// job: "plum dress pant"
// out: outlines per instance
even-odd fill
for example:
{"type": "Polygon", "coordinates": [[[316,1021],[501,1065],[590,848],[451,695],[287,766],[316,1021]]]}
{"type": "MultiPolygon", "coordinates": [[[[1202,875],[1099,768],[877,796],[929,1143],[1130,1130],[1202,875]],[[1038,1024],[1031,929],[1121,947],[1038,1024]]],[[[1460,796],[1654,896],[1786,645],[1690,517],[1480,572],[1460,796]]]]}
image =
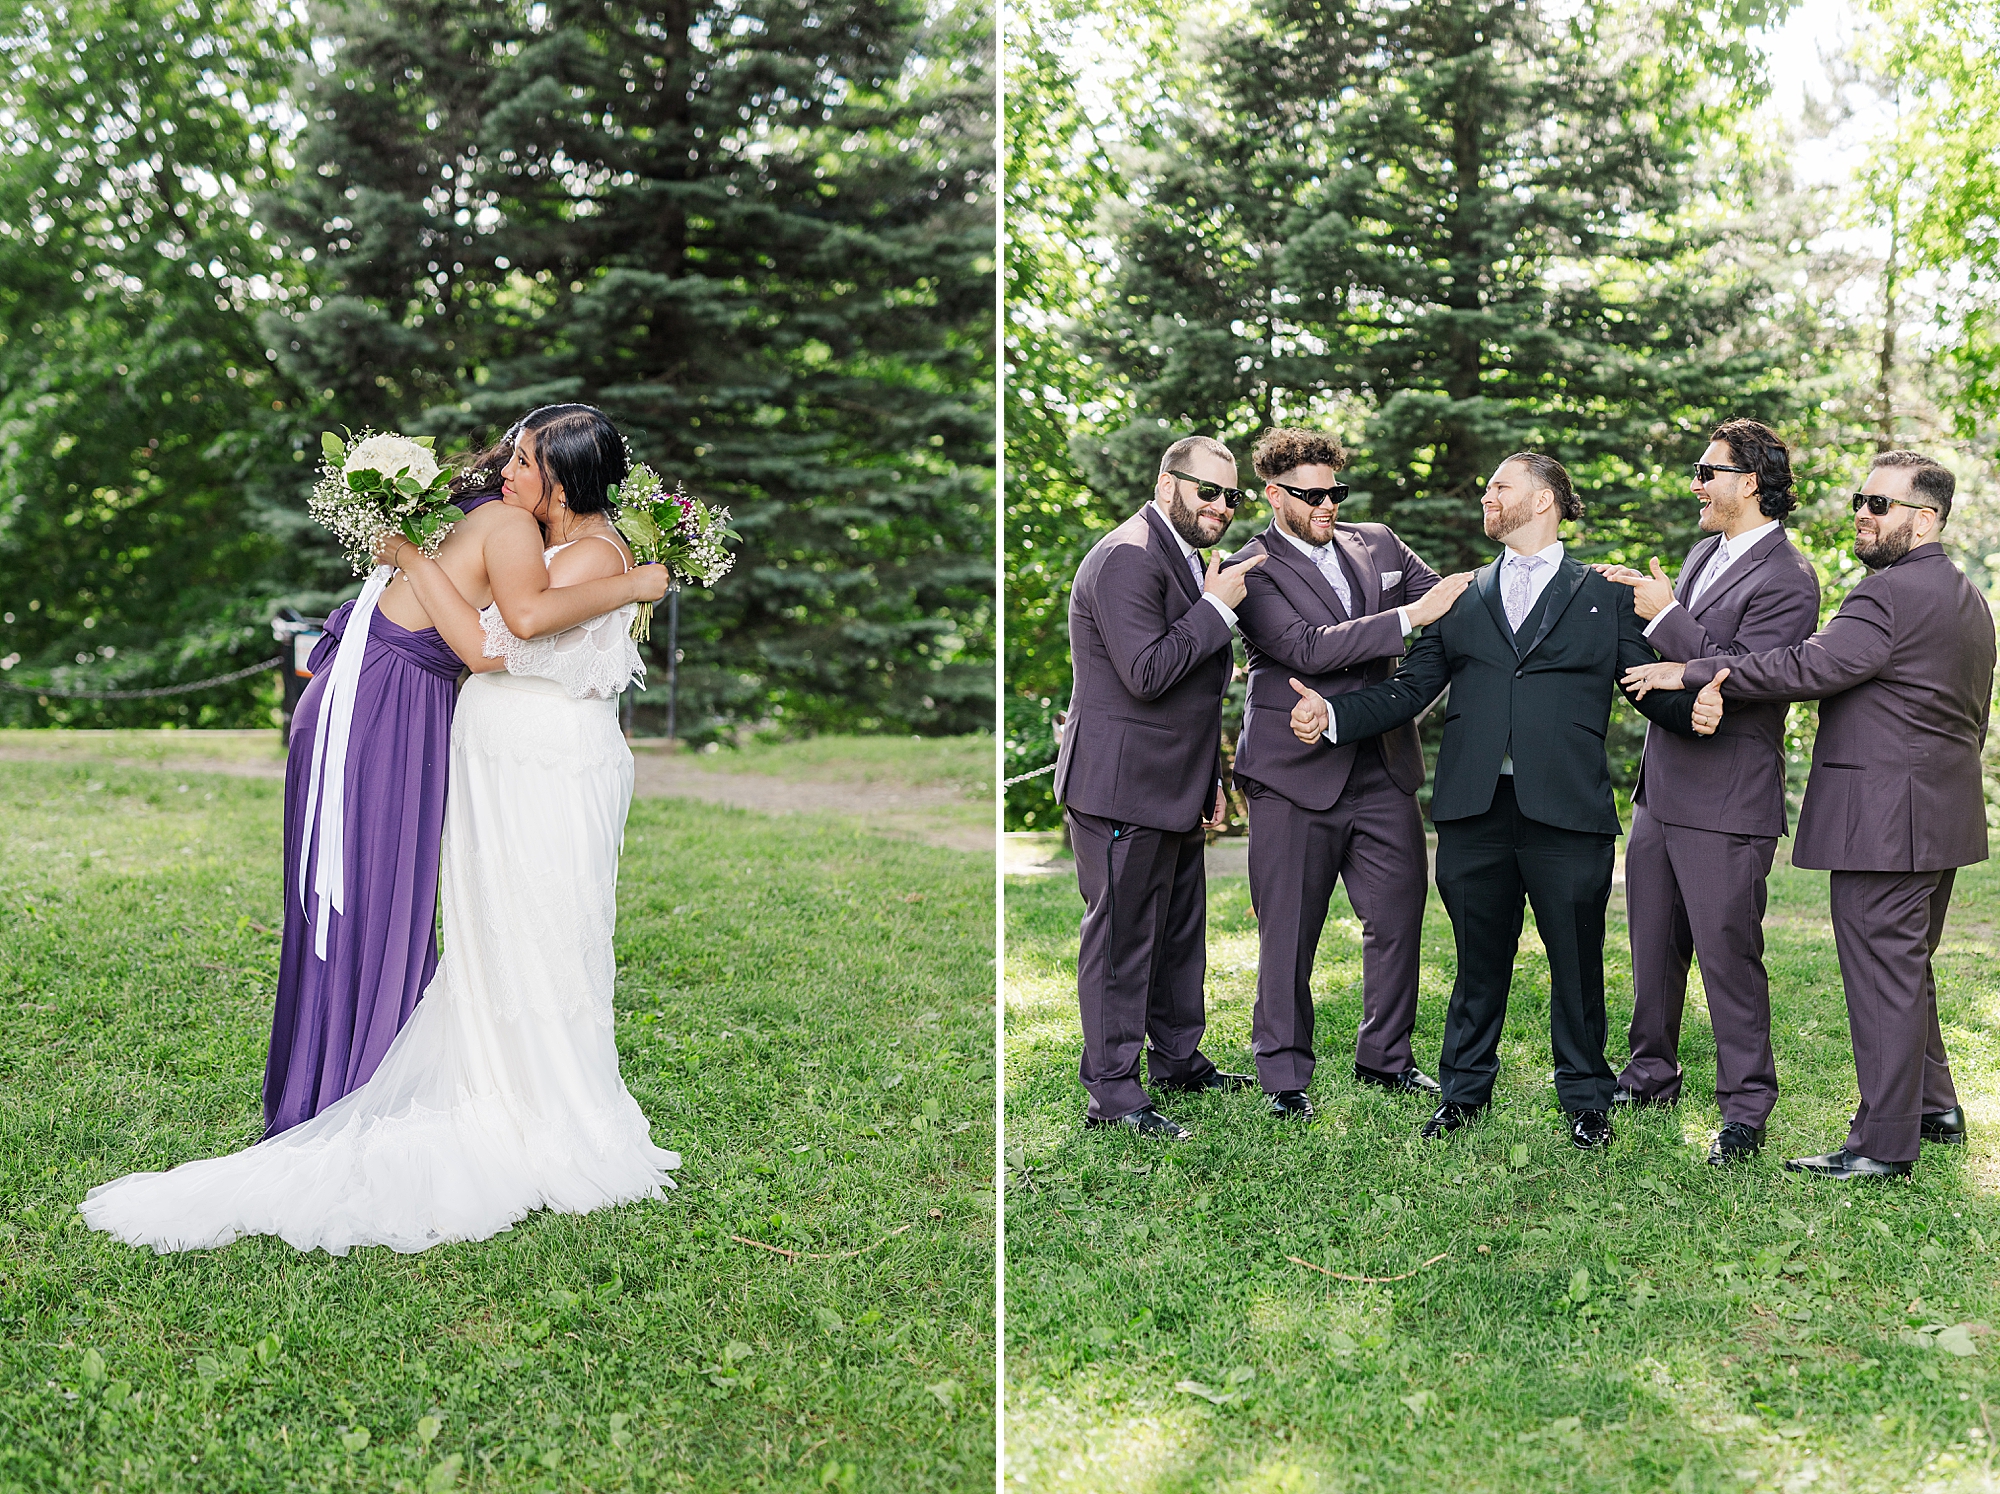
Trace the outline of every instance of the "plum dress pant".
{"type": "Polygon", "coordinates": [[[1250,822],[1249,875],[1258,924],[1259,960],[1252,1046],[1261,1087],[1267,1094],[1308,1089],[1316,1064],[1313,1042],[1315,1010],[1309,983],[1336,881],[1344,882],[1350,902],[1362,923],[1363,1013],[1356,1037],[1355,1062],[1377,1072],[1401,1074],[1414,1066],[1410,1041],[1417,1010],[1419,968],[1428,865],[1421,816],[1413,796],[1396,788],[1373,745],[1364,743],[1338,799],[1326,810],[1303,809],[1272,788],[1244,779],[1250,822]]]}
{"type": "Polygon", "coordinates": [[[1958,1103],[1938,1018],[1933,957],[1942,935],[1956,875],[1949,870],[1921,872],[1831,872],[1830,908],[1845,994],[1861,1100],[1844,1147],[1865,1157],[1884,1162],[1915,1161],[1920,1150],[1920,1116],[1950,1109],[1958,1103]]]}
{"type": "Polygon", "coordinates": [[[1717,1052],[1716,1095],[1723,1122],[1764,1127],[1778,1096],[1762,923],[1776,837],[1747,836],[1663,823],[1636,805],[1626,850],[1626,887],[1635,1008],[1629,1029],[1630,1057],[1618,1084],[1639,1097],[1669,1102],[1679,1099],[1682,1081],[1679,1048],[1691,957],[1698,959],[1717,1052]]]}
{"type": "Polygon", "coordinates": [[[1152,1104],[1138,1077],[1142,1052],[1153,1083],[1193,1084],[1215,1069],[1198,1048],[1205,1029],[1206,914],[1205,835],[1199,827],[1173,833],[1066,810],[1085,910],[1080,933],[1078,992],[1084,1047],[1079,1076],[1089,1095],[1086,1113],[1092,1118],[1114,1119],[1152,1104]]]}

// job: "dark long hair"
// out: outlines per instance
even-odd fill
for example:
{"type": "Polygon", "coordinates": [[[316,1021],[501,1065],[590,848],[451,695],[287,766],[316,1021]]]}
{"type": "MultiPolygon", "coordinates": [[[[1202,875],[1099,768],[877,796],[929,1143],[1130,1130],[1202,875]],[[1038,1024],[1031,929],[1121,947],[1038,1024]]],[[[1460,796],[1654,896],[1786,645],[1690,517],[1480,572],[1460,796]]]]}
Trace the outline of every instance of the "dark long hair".
{"type": "Polygon", "coordinates": [[[510,432],[497,442],[481,450],[464,453],[454,462],[457,470],[450,483],[451,494],[455,498],[500,491],[505,470],[514,457],[514,435],[510,432]]]}
{"type": "Polygon", "coordinates": [[[1753,468],[1757,480],[1759,512],[1767,519],[1782,519],[1800,504],[1793,490],[1793,477],[1787,445],[1770,427],[1754,419],[1740,418],[1725,422],[1711,434],[1711,441],[1726,444],[1740,464],[1753,468]]]}
{"type": "Polygon", "coordinates": [[[537,461],[562,489],[568,510],[579,516],[612,511],[609,488],[624,481],[630,468],[625,440],[608,417],[595,407],[574,403],[545,406],[532,411],[509,432],[510,447],[523,430],[535,432],[537,461]]]}
{"type": "Polygon", "coordinates": [[[1546,487],[1552,491],[1561,520],[1574,522],[1581,519],[1585,510],[1582,501],[1575,493],[1571,479],[1565,467],[1556,459],[1540,453],[1518,452],[1506,458],[1505,462],[1518,462],[1527,468],[1538,487],[1546,487]]]}

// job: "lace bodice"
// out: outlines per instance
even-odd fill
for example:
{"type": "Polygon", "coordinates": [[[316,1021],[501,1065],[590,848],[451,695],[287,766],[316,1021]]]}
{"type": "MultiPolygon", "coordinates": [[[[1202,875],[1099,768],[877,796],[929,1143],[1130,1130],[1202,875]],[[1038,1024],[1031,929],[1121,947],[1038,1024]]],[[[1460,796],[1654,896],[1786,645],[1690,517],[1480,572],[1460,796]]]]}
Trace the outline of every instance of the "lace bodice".
{"type": "MultiPolygon", "coordinates": [[[[631,603],[551,636],[523,641],[510,632],[495,603],[479,613],[485,635],[484,656],[505,659],[508,674],[549,679],[562,686],[571,697],[611,699],[635,681],[643,687],[646,667],[629,632],[638,608],[631,603]]],[[[568,545],[560,545],[544,550],[545,564],[568,545]]]]}

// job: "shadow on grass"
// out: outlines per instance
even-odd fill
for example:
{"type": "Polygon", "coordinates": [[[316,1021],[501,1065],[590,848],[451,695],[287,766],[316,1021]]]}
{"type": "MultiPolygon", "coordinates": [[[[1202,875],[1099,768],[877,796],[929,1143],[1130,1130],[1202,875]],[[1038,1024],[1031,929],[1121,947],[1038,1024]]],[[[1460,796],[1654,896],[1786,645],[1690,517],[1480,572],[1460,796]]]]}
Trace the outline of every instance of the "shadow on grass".
{"type": "MultiPolygon", "coordinates": [[[[1353,1085],[1347,1072],[1360,1006],[1359,923],[1338,899],[1318,960],[1318,1121],[1306,1128],[1268,1122],[1255,1094],[1205,1097],[1170,1107],[1196,1134],[1177,1147],[1082,1131],[1074,989],[1077,893],[1067,880],[1009,879],[1007,1043],[1009,1488],[1153,1491],[1395,1489],[1635,1491],[1817,1487],[1988,1487],[1992,1358],[2000,1353],[1995,1154],[2000,878],[1981,867],[1961,875],[1939,963],[1943,1025],[1975,1136],[1967,1149],[1926,1148],[1913,1183],[1845,1190],[1782,1173],[1782,1158],[1838,1146],[1856,1097],[1841,988],[1825,917],[1826,875],[1783,868],[1774,875],[1768,946],[1781,1095],[1764,1158],[1724,1172],[1702,1164],[1714,1129],[1714,1046],[1696,983],[1682,1046],[1687,1098],[1678,1110],[1623,1118],[1609,1154],[1580,1155],[1566,1143],[1549,1078],[1546,965],[1530,926],[1517,965],[1494,1112],[1444,1145],[1417,1141],[1423,1106],[1353,1085]]],[[[1209,1056],[1246,1070],[1257,946],[1242,878],[1210,887],[1209,1056]]],[[[1449,925],[1433,895],[1428,910],[1416,1054],[1433,1068],[1454,964],[1449,925]]],[[[1621,921],[1606,944],[1614,1064],[1623,1057],[1631,978],[1621,921]]]]}

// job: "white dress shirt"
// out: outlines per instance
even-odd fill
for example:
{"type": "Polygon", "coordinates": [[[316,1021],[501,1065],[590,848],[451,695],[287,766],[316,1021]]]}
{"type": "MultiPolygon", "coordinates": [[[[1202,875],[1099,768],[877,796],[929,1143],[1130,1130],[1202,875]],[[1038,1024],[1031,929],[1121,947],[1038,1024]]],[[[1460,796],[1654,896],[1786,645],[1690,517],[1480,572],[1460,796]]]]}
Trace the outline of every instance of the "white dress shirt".
{"type": "MultiPolygon", "coordinates": [[[[1182,554],[1184,562],[1192,560],[1197,587],[1202,587],[1205,570],[1200,564],[1195,548],[1186,541],[1168,518],[1168,528],[1182,554]]],[[[1214,607],[1222,617],[1229,628],[1234,631],[1237,625],[1237,615],[1234,609],[1213,594],[1202,591],[1202,599],[1214,607]]],[[[1163,517],[1168,517],[1165,505],[1156,499],[1155,506],[1159,508],[1163,517]]]]}
{"type": "MultiPolygon", "coordinates": [[[[1530,578],[1530,590],[1527,611],[1532,612],[1541,594],[1552,579],[1564,556],[1564,544],[1559,540],[1535,554],[1544,562],[1530,578]]],[[[1329,706],[1328,715],[1328,728],[1320,738],[1331,745],[1337,745],[1337,733],[1329,706]]],[[[1510,754],[1503,759],[1500,771],[1509,775],[1514,771],[1510,754]]],[[[1505,585],[1506,559],[1503,556],[1501,584],[1505,585]]],[[[1509,557],[1516,553],[1510,548],[1508,552],[1509,557]]]]}
{"type": "MultiPolygon", "coordinates": [[[[1719,581],[1732,563],[1748,552],[1764,537],[1779,526],[1780,520],[1771,520],[1734,538],[1723,536],[1697,581],[1689,599],[1690,603],[1696,601],[1719,581]]],[[[1677,599],[1670,599],[1647,625],[1643,632],[1648,636],[1668,612],[1681,604],[1677,599]]]]}
{"type": "MultiPolygon", "coordinates": [[[[1329,582],[1341,597],[1351,616],[1359,615],[1344,573],[1340,569],[1335,546],[1331,542],[1322,546],[1314,546],[1293,534],[1280,523],[1275,526],[1280,534],[1311,561],[1328,578],[1329,582]],[[1333,580],[1336,572],[1342,577],[1339,581],[1333,580]]],[[[1413,630],[1406,607],[1399,606],[1396,611],[1403,634],[1407,637],[1413,630]]]]}
{"type": "MultiPolygon", "coordinates": [[[[1534,555],[1543,562],[1530,573],[1527,607],[1522,619],[1532,612],[1563,559],[1564,545],[1558,540],[1534,555]]],[[[1508,580],[1509,564],[1518,553],[1510,548],[1508,554],[1502,561],[1500,581],[1503,598],[1508,580]]],[[[1515,772],[1510,753],[1503,757],[1499,772],[1510,776],[1515,772]]]]}

